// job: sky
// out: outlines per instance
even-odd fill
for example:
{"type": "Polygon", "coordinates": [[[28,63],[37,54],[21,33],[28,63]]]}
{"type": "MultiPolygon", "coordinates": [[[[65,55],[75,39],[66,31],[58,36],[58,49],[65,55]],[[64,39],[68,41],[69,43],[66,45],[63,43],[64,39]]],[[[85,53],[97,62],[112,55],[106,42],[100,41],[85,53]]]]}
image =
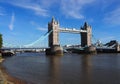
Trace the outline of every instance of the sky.
{"type": "MultiPolygon", "coordinates": [[[[52,18],[53,15],[57,21],[59,21],[61,29],[62,28],[73,28],[80,29],[81,25],[82,27],[85,21],[92,26],[92,33],[94,37],[92,38],[92,42],[94,43],[98,40],[99,40],[103,43],[109,42],[111,40],[116,40],[120,42],[120,0],[0,0],[0,32],[3,36],[3,42],[4,46],[21,46],[30,44],[42,37],[47,31],[48,27],[48,22],[50,22],[52,18]]],[[[78,34],[64,33],[60,33],[59,40],[60,38],[60,43],[61,45],[72,44],[80,44],[80,35],[78,34]]],[[[39,43],[36,43],[36,46],[45,46],[49,43],[48,42],[47,38],[46,38],[39,43]]]]}

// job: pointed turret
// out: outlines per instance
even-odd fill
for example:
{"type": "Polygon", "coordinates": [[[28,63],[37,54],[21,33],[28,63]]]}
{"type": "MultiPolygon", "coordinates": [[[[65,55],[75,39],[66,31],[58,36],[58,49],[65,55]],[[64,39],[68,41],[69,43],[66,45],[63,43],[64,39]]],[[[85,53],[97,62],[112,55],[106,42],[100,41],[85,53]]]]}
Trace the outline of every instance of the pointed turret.
{"type": "Polygon", "coordinates": [[[85,21],[84,26],[88,26],[88,23],[86,22],[85,21]]]}
{"type": "Polygon", "coordinates": [[[87,22],[85,22],[83,28],[86,30],[88,26],[89,26],[87,22]]]}
{"type": "Polygon", "coordinates": [[[52,17],[52,21],[50,22],[55,22],[55,19],[53,15],[52,17]]]}

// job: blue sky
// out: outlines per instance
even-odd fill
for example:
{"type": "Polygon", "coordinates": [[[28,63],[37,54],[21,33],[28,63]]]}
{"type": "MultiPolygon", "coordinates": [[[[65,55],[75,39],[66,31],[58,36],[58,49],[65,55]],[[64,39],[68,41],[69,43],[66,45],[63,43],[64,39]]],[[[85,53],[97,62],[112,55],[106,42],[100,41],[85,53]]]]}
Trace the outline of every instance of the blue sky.
{"type": "MultiPolygon", "coordinates": [[[[101,42],[105,43],[111,40],[117,39],[120,43],[120,0],[0,0],[0,31],[3,35],[4,45],[9,45],[20,46],[29,44],[35,41],[41,37],[41,36],[47,32],[47,25],[49,21],[51,21],[52,16],[54,16],[56,20],[58,20],[60,24],[60,27],[74,28],[79,29],[84,23],[85,21],[89,22],[87,23],[92,26],[93,36],[94,34],[93,42],[95,42],[95,40],[101,40],[101,42]]],[[[80,42],[80,35],[76,34],[62,33],[60,33],[60,42],[62,45],[67,44],[79,44],[80,42]]],[[[46,39],[41,42],[41,43],[35,45],[40,46],[47,45],[47,37],[46,39]]]]}

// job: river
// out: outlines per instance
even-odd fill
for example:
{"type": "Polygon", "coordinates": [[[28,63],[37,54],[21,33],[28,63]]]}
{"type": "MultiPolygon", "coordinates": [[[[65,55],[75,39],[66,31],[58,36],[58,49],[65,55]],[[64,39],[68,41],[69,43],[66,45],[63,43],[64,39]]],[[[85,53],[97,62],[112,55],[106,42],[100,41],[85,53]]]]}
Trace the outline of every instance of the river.
{"type": "Polygon", "coordinates": [[[20,79],[23,80],[27,81],[27,84],[120,84],[120,54],[113,53],[107,54],[99,54],[93,55],[75,54],[65,53],[64,56],[45,56],[45,53],[20,53],[15,56],[8,58],[3,62],[3,66],[6,67],[7,72],[12,76],[20,79]]]}

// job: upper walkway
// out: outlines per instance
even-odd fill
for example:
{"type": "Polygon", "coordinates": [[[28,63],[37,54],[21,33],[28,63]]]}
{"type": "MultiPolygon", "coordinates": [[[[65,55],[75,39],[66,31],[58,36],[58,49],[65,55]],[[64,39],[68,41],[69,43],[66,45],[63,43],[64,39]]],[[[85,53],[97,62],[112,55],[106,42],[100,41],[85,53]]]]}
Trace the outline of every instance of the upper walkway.
{"type": "Polygon", "coordinates": [[[85,30],[81,30],[83,29],[78,30],[74,28],[60,28],[59,30],[60,32],[69,33],[69,32],[72,33],[77,33],[78,34],[82,32],[88,32],[85,30]]]}

